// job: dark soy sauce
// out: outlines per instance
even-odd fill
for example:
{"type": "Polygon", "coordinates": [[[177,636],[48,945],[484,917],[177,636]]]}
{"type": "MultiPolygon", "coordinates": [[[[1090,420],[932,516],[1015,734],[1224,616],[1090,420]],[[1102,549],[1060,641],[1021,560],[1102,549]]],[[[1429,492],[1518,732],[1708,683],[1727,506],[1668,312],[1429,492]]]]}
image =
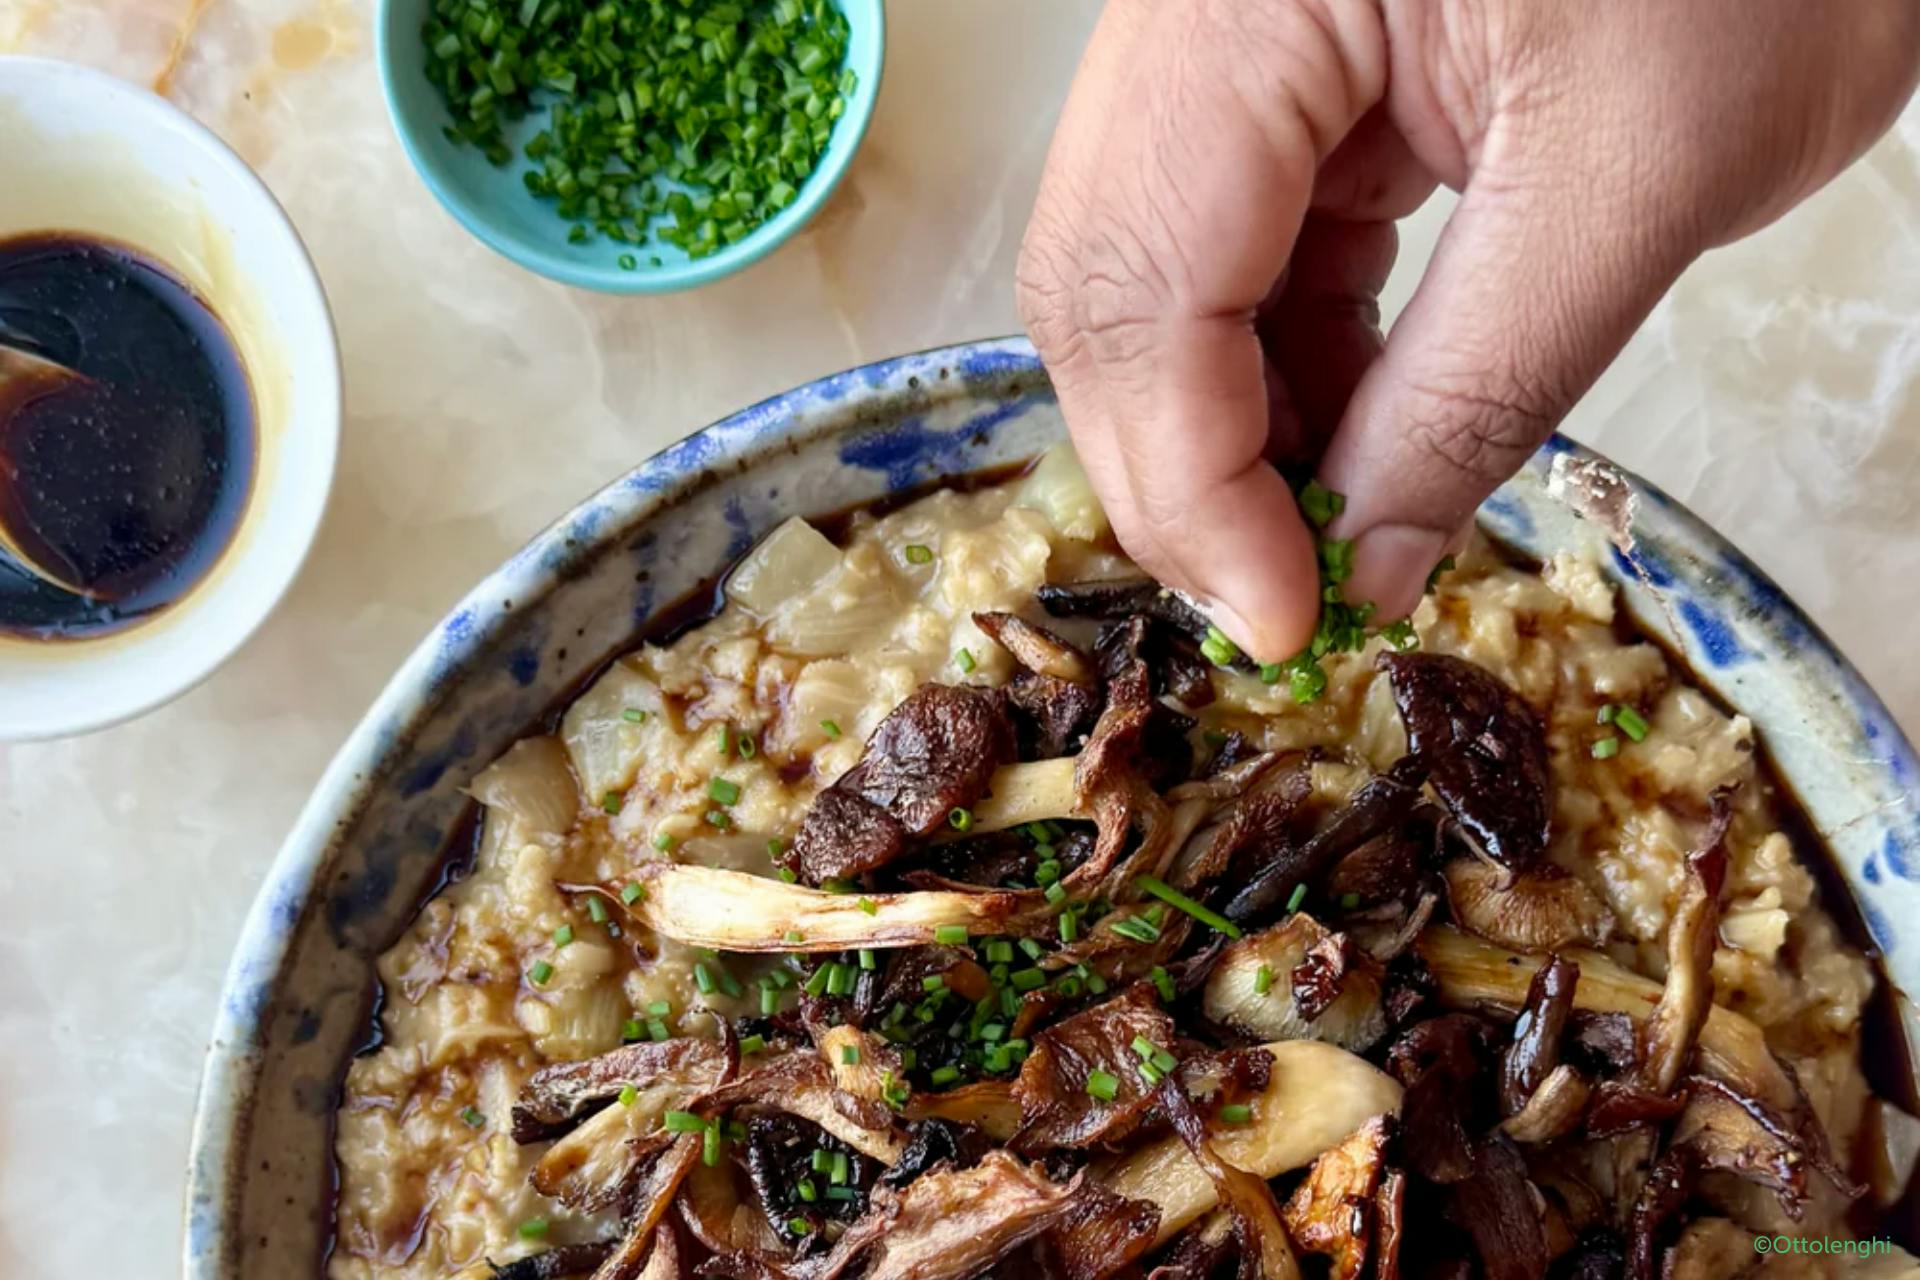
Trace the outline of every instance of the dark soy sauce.
{"type": "Polygon", "coordinates": [[[83,378],[29,376],[0,384],[0,632],[33,639],[78,639],[124,628],[164,610],[205,577],[233,537],[249,498],[257,451],[254,402],[244,366],[220,318],[172,271],[127,246],[64,233],[37,233],[0,241],[0,340],[67,366],[83,378]]]}

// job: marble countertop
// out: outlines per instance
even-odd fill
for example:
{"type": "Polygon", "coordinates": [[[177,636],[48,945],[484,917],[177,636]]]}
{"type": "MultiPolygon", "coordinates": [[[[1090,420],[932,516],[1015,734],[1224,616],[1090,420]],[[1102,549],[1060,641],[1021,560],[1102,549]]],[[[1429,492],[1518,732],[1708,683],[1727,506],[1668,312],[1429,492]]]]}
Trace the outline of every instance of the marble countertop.
{"type": "MultiPolygon", "coordinates": [[[[78,740],[0,749],[0,1263],[7,1278],[174,1274],[183,1164],[204,1044],[231,943],[275,849],[325,762],[399,661],[465,588],[573,502],[660,447],[728,411],[822,373],[903,351],[1016,330],[1011,269],[1051,127],[1097,7],[1086,0],[906,0],[891,7],[889,65],[871,134],[840,192],[808,231],[747,273],[688,295],[626,301],[566,290],[519,271],[463,234],[416,180],[387,127],[371,55],[371,0],[0,0],[0,49],[84,60],[160,90],[222,134],[261,173],[302,229],[330,293],[345,359],[348,411],[338,483],[314,556],[278,615],[223,671],[188,697],[135,723],[78,740]]],[[[1567,425],[1570,431],[1683,499],[1773,573],[1859,664],[1910,732],[1920,732],[1920,665],[1909,658],[1920,584],[1920,106],[1862,163],[1774,229],[1697,264],[1567,425]]],[[[1448,210],[1441,197],[1409,222],[1390,301],[1403,301],[1448,210]]]]}

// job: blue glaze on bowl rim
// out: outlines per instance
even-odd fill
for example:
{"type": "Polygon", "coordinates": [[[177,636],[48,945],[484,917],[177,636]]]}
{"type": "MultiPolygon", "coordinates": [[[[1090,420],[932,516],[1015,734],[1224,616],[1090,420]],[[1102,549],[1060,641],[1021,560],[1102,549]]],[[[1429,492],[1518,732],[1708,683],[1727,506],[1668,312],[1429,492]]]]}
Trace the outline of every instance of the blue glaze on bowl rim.
{"type": "Polygon", "coordinates": [[[525,268],[565,284],[612,294],[666,293],[702,285],[744,269],[768,255],[809,222],[838,187],[867,133],[877,99],[885,62],[885,11],[883,0],[833,0],[848,18],[849,38],[846,64],[858,79],[817,166],[788,205],[741,240],[696,260],[671,245],[621,245],[597,235],[580,246],[565,240],[569,222],[525,192],[520,174],[527,165],[519,146],[539,128],[539,113],[530,113],[523,128],[508,128],[515,155],[506,167],[495,170],[474,147],[452,144],[441,131],[451,120],[443,100],[425,76],[420,26],[430,0],[380,0],[375,25],[376,59],[389,118],[414,170],[437,200],[469,232],[494,251],[525,268]],[[620,257],[631,254],[637,263],[632,270],[618,266],[620,257]]]}
{"type": "MultiPolygon", "coordinates": [[[[715,571],[786,515],[822,512],[1030,455],[1063,430],[1051,391],[1028,343],[1008,338],[919,353],[836,374],[763,401],[665,449],[561,518],[475,588],[407,659],[336,756],[273,863],[238,944],[220,1003],[194,1122],[183,1255],[188,1280],[307,1273],[320,1256],[331,1225],[331,1116],[341,1067],[364,1033],[373,959],[407,919],[438,869],[439,848],[463,802],[459,788],[588,670],[630,638],[653,610],[715,571]]],[[[1580,544],[1595,555],[1637,618],[1689,660],[1703,683],[1750,716],[1824,837],[1898,985],[1920,990],[1920,761],[1882,703],[1832,644],[1762,571],[1657,488],[1629,477],[1637,502],[1633,556],[1609,555],[1602,534],[1547,494],[1546,477],[1556,458],[1593,456],[1556,437],[1480,513],[1487,530],[1536,556],[1580,544]]],[[[1910,1040],[1917,1025],[1903,1001],[1910,1040]]]]}

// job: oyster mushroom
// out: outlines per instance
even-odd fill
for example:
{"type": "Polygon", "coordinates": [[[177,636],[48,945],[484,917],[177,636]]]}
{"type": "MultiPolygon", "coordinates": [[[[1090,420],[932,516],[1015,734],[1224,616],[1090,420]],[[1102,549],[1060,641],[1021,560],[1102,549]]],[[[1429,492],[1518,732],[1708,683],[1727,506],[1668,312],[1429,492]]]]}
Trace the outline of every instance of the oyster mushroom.
{"type": "Polygon", "coordinates": [[[1537,1145],[1556,1141],[1578,1129],[1592,1092],[1591,1086],[1577,1070],[1568,1064],[1560,1064],[1537,1086],[1522,1108],[1503,1122],[1502,1129],[1517,1142],[1537,1145]]]}
{"type": "Polygon", "coordinates": [[[1159,1092],[1159,1102],[1188,1151],[1213,1184],[1221,1203],[1233,1214],[1243,1259],[1242,1274],[1250,1272],[1264,1280],[1300,1280],[1300,1271],[1279,1207],[1266,1180],[1223,1159],[1189,1095],[1177,1079],[1164,1080],[1159,1092]]]}
{"type": "Polygon", "coordinates": [[[1545,733],[1537,712],[1488,670],[1456,657],[1424,652],[1382,652],[1378,665],[1386,673],[1409,740],[1410,752],[1427,762],[1432,789],[1479,851],[1510,870],[1523,871],[1538,861],[1545,848],[1550,818],[1550,775],[1545,733]]]}
{"type": "MultiPolygon", "coordinates": [[[[1456,1008],[1500,1007],[1513,1010],[1524,1003],[1528,986],[1544,958],[1510,951],[1444,925],[1432,925],[1420,936],[1415,948],[1435,976],[1441,1002],[1456,1008]]],[[[1760,1028],[1744,1016],[1722,1006],[1709,1006],[1698,1035],[1698,1063],[1703,1072],[1777,1108],[1790,1111],[1797,1105],[1798,1092],[1770,1051],[1760,1028]]],[[[1574,999],[1576,1009],[1594,1013],[1622,1014],[1643,1025],[1663,998],[1661,986],[1623,968],[1598,951],[1571,950],[1566,954],[1581,968],[1574,999]]]]}
{"type": "Polygon", "coordinates": [[[1726,836],[1731,814],[1725,796],[1715,795],[1709,829],[1701,847],[1687,857],[1687,874],[1681,897],[1668,928],[1668,975],[1658,1004],[1643,1024],[1641,1036],[1641,1083],[1656,1093],[1669,1092],[1683,1071],[1713,1006],[1712,959],[1717,940],[1719,898],[1727,872],[1726,836]]]}
{"type": "MultiPolygon", "coordinates": [[[[1283,1041],[1261,1047],[1274,1060],[1267,1085],[1247,1101],[1252,1111],[1248,1125],[1209,1129],[1213,1149],[1226,1163],[1265,1179],[1305,1165],[1376,1115],[1398,1111],[1402,1089],[1391,1077],[1347,1051],[1315,1041],[1283,1041]]],[[[1149,1201],[1159,1207],[1161,1216],[1155,1243],[1163,1243],[1220,1203],[1217,1190],[1180,1138],[1168,1137],[1094,1165],[1094,1176],[1106,1189],[1127,1199],[1149,1201]]]]}
{"type": "Polygon", "coordinates": [[[972,616],[976,625],[1005,650],[1026,670],[1034,674],[1074,684],[1089,684],[1095,680],[1096,674],[1084,655],[1075,647],[1052,632],[1011,613],[996,612],[975,612],[972,616]]]}
{"type": "MultiPolygon", "coordinates": [[[[1384,1035],[1388,1026],[1381,996],[1383,972],[1365,955],[1342,953],[1342,973],[1323,982],[1319,991],[1301,990],[1299,971],[1316,947],[1322,947],[1338,938],[1305,913],[1297,913],[1278,926],[1229,944],[1220,954],[1203,988],[1202,1011],[1209,1020],[1252,1038],[1264,1040],[1319,1039],[1356,1052],[1367,1050],[1384,1035]]],[[[1327,974],[1332,966],[1310,965],[1308,977],[1327,974]]]]}
{"type": "Polygon", "coordinates": [[[1545,862],[1518,876],[1474,856],[1451,859],[1442,869],[1452,920],[1461,927],[1492,942],[1521,951],[1557,951],[1574,945],[1601,946],[1611,936],[1615,923],[1611,913],[1581,881],[1560,868],[1545,862]]]}
{"type": "Polygon", "coordinates": [[[1574,997],[1579,975],[1579,967],[1555,954],[1537,970],[1529,984],[1527,996],[1513,1030],[1513,1042],[1502,1054],[1498,1100],[1503,1114],[1510,1117],[1519,1114],[1558,1065],[1560,1046],[1574,1007],[1574,997]]]}

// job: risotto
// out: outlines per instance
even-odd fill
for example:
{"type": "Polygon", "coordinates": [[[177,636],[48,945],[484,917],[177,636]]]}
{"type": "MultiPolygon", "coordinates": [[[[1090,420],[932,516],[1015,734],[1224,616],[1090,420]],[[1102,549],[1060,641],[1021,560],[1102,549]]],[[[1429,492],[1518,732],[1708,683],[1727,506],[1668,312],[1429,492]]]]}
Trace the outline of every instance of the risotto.
{"type": "Polygon", "coordinates": [[[1770,1277],[1920,1275],[1906,1254],[1756,1254],[1754,1233],[1844,1238],[1901,1194],[1920,1126],[1867,1089],[1859,1033],[1875,975],[1822,909],[1744,717],[1724,713],[1653,645],[1628,634],[1597,566],[1568,553],[1533,571],[1478,542],[1437,578],[1410,625],[1322,659],[1311,682],[1255,665],[1121,556],[1070,452],[1061,448],[1012,481],[853,516],[836,542],[797,518],[776,529],[733,572],[710,621],[617,659],[566,711],[554,734],[523,739],[471,783],[485,818],[472,869],[433,899],[382,961],[381,1042],[349,1069],[339,1113],[335,1280],[587,1276],[942,1277],[1125,1274],[1381,1277],[1770,1277]]]}

